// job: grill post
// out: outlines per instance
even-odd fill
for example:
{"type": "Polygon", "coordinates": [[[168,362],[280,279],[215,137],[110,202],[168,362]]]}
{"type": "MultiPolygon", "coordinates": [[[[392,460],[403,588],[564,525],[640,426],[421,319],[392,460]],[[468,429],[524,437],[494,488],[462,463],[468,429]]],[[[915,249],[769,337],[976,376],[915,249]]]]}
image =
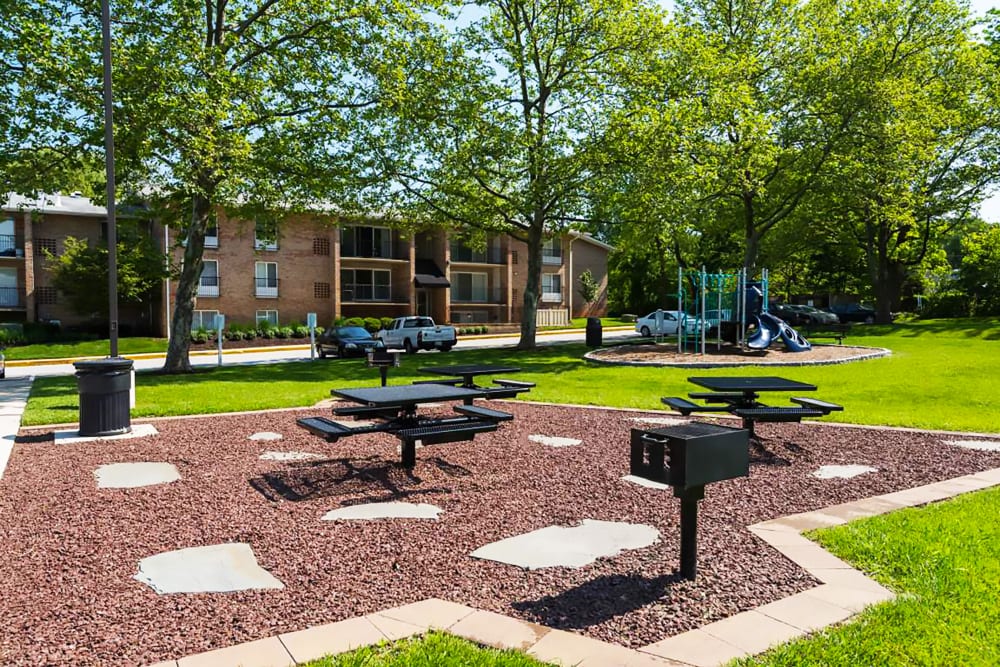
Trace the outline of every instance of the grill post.
{"type": "Polygon", "coordinates": [[[683,577],[689,580],[695,580],[697,571],[697,520],[698,502],[704,498],[704,485],[687,489],[675,488],[675,496],[680,499],[680,526],[681,534],[680,557],[680,570],[683,577]]]}

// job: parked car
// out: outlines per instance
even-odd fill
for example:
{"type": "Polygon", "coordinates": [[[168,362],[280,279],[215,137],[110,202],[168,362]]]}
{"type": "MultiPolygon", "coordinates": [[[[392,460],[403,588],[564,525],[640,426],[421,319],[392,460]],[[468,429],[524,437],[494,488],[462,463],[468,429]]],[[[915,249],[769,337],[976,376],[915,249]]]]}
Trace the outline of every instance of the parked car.
{"type": "Polygon", "coordinates": [[[784,321],[793,327],[798,325],[805,324],[805,314],[798,310],[795,305],[783,303],[773,303],[768,305],[768,313],[784,321]]]}
{"type": "Polygon", "coordinates": [[[693,333],[699,330],[701,322],[697,317],[688,315],[682,311],[663,311],[663,320],[661,328],[657,330],[657,310],[645,316],[638,318],[635,325],[636,332],[645,337],[653,335],[677,335],[679,328],[679,323],[683,321],[684,330],[688,333],[693,333]]]}
{"type": "Polygon", "coordinates": [[[436,325],[432,318],[423,316],[396,318],[389,326],[379,331],[375,336],[383,343],[386,348],[402,348],[409,354],[415,353],[421,349],[430,350],[436,348],[445,352],[451,349],[457,343],[457,332],[453,326],[443,325],[436,325]]]}
{"type": "Polygon", "coordinates": [[[830,306],[827,310],[833,313],[838,317],[840,322],[861,322],[871,324],[875,322],[876,316],[876,312],[873,308],[857,303],[850,303],[846,304],[838,304],[830,306]]]}
{"type": "Polygon", "coordinates": [[[789,305],[800,314],[800,319],[799,324],[808,325],[812,325],[835,324],[839,322],[839,318],[835,314],[806,305],[789,305]]]}
{"type": "Polygon", "coordinates": [[[320,358],[325,358],[329,355],[334,354],[341,358],[354,355],[364,355],[379,343],[374,336],[364,328],[356,326],[340,326],[330,328],[323,332],[316,340],[317,352],[320,358]]]}

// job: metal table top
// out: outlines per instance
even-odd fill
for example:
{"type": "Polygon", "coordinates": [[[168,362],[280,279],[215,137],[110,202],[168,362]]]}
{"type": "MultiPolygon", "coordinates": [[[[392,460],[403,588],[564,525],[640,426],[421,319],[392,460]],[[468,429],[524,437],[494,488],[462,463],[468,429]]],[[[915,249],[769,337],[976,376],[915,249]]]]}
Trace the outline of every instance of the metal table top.
{"type": "Polygon", "coordinates": [[[817,386],[780,377],[770,376],[749,377],[749,376],[729,377],[689,377],[687,381],[714,391],[724,392],[729,391],[758,392],[763,391],[817,391],[817,386]]]}
{"type": "Polygon", "coordinates": [[[484,393],[476,390],[445,385],[424,384],[422,385],[399,385],[393,386],[337,389],[331,390],[332,394],[348,400],[374,407],[393,407],[412,406],[422,403],[441,401],[460,400],[482,397],[484,393]]]}

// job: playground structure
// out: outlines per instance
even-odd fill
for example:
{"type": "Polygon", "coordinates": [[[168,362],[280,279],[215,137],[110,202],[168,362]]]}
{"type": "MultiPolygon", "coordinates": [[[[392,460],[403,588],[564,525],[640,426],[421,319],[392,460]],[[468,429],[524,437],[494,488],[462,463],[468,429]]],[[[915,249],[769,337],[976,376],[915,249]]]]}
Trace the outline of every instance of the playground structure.
{"type": "Polygon", "coordinates": [[[706,353],[710,329],[714,329],[717,349],[721,349],[723,340],[751,350],[766,350],[775,339],[781,339],[787,351],[802,352],[812,349],[812,344],[783,320],[768,313],[768,270],[762,269],[760,280],[749,280],[745,267],[734,273],[709,273],[703,268],[699,271],[686,271],[678,268],[678,311],[686,312],[685,305],[693,304],[693,313],[700,325],[691,335],[686,326],[679,327],[677,339],[678,352],[695,352],[706,353]],[[755,326],[748,338],[747,329],[751,324],[755,326]]]}

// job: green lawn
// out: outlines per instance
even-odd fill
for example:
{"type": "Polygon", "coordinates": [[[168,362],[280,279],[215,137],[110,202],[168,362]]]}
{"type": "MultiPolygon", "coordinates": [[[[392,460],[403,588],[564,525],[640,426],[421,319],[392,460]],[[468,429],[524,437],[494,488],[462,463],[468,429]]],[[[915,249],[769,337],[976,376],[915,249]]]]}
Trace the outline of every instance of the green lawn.
{"type": "Polygon", "coordinates": [[[834,553],[866,572],[899,595],[897,600],[869,608],[855,621],[782,646],[756,658],[736,662],[740,665],[798,666],[813,665],[854,667],[860,665],[943,665],[984,666],[1000,664],[1000,552],[1000,524],[995,519],[1000,513],[1000,489],[992,489],[924,507],[904,510],[817,532],[815,538],[834,553]]]}
{"type": "Polygon", "coordinates": [[[543,667],[550,664],[540,662],[520,652],[482,647],[462,639],[436,631],[423,636],[392,643],[385,643],[305,663],[303,667],[531,667],[543,667]]]}
{"type": "MultiPolygon", "coordinates": [[[[97,357],[108,356],[110,347],[108,339],[68,343],[37,344],[7,347],[3,352],[7,360],[62,359],[66,358],[97,357]]],[[[165,338],[153,338],[135,337],[135,338],[119,338],[119,353],[124,355],[155,352],[164,352],[167,348],[167,342],[165,338]]]]}
{"type": "MultiPolygon", "coordinates": [[[[587,348],[579,344],[542,347],[529,353],[506,349],[458,351],[404,357],[402,367],[390,371],[390,384],[405,384],[426,376],[417,370],[422,366],[447,363],[513,363],[523,368],[517,379],[536,381],[538,386],[525,396],[531,400],[651,409],[661,409],[660,396],[684,395],[693,388],[685,380],[690,375],[776,374],[819,385],[817,397],[844,405],[845,411],[830,418],[855,423],[1000,433],[1000,409],[1000,326],[995,320],[925,321],[890,327],[856,327],[847,342],[891,348],[892,357],[837,365],[778,368],[761,366],[710,370],[660,367],[628,367],[591,364],[581,359],[587,348]]],[[[329,388],[372,385],[377,381],[377,371],[367,368],[359,358],[240,367],[233,366],[182,376],[138,375],[135,417],[209,413],[312,405],[329,396],[329,388]]],[[[77,399],[74,378],[37,378],[24,419],[24,425],[71,422],[77,420],[77,399]]]]}

